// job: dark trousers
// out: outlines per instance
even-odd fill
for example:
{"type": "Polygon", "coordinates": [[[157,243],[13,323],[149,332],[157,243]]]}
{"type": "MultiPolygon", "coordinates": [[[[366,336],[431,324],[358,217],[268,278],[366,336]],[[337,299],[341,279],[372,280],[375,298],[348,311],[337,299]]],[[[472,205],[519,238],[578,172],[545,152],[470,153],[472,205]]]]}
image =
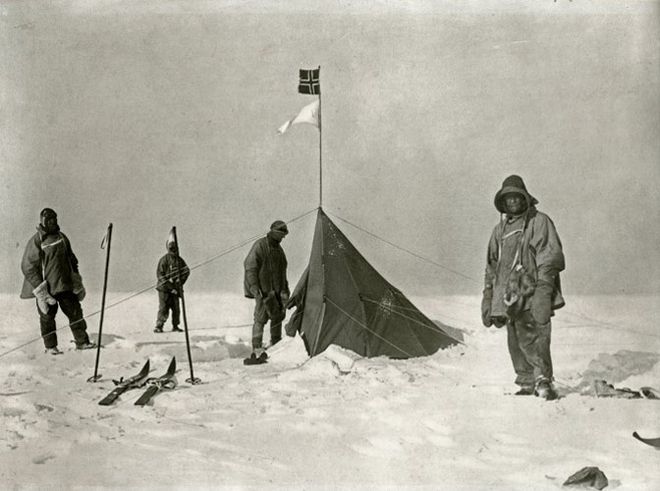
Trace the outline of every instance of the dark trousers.
{"type": "MultiPolygon", "coordinates": [[[[261,297],[255,299],[254,321],[252,331],[252,346],[254,350],[262,348],[263,342],[263,336],[265,324],[270,320],[270,344],[273,345],[280,341],[282,337],[282,323],[285,316],[278,312],[274,313],[269,311],[266,301],[261,297]]],[[[281,301],[278,299],[279,305],[281,305],[281,301]]]]}
{"type": "Polygon", "coordinates": [[[71,290],[53,295],[58,304],[48,306],[47,312],[42,312],[37,303],[37,309],[39,314],[41,334],[46,348],[52,348],[58,345],[56,330],[56,324],[55,317],[59,307],[69,320],[70,328],[77,346],[90,342],[86,331],[87,327],[84,319],[81,305],[76,295],[71,290]]]}
{"type": "Polygon", "coordinates": [[[524,311],[517,317],[509,321],[507,325],[509,353],[517,376],[515,383],[521,386],[532,386],[540,380],[553,381],[553,369],[550,351],[551,331],[551,323],[541,324],[536,322],[529,311],[524,311]]]}
{"type": "Polygon", "coordinates": [[[178,295],[169,292],[165,292],[158,290],[159,304],[156,326],[162,328],[167,320],[169,315],[169,311],[172,311],[172,327],[178,327],[180,320],[180,308],[178,295]]]}

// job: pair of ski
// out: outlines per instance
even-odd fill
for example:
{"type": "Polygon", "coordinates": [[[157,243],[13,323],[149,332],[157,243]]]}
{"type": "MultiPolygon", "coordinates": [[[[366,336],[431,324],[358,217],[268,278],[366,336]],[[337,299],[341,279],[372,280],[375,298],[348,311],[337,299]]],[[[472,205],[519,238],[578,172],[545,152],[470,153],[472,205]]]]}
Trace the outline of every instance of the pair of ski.
{"type": "Polygon", "coordinates": [[[111,392],[97,404],[106,406],[113,404],[119,397],[123,393],[131,389],[143,387],[149,385],[146,390],[135,403],[135,405],[142,406],[146,405],[155,395],[164,390],[170,390],[175,388],[177,384],[175,376],[176,366],[175,356],[173,357],[166,373],[158,377],[148,377],[150,366],[149,359],[145,364],[138,374],[125,379],[123,377],[119,380],[113,380],[116,386],[111,392]]]}

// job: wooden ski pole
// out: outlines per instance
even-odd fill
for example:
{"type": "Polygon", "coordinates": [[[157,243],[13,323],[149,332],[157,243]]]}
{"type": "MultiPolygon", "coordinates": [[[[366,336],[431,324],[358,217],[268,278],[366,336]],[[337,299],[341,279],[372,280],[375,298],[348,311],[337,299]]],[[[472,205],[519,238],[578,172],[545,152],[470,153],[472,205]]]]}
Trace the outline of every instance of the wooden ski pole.
{"type": "Polygon", "coordinates": [[[112,231],[113,226],[110,222],[103,242],[106,244],[106,256],[104,278],[99,325],[99,330],[97,340],[97,351],[95,364],[94,375],[87,380],[89,382],[95,382],[100,379],[102,375],[98,373],[102,335],[102,331],[104,316],[105,303],[106,297],[110,255],[112,231]]]}
{"type": "Polygon", "coordinates": [[[321,102],[320,79],[320,65],[318,66],[319,74],[319,87],[318,98],[319,102],[318,117],[319,141],[319,209],[321,209],[323,201],[322,170],[322,109],[321,102]]]}
{"type": "Polygon", "coordinates": [[[193,386],[202,382],[201,379],[194,377],[193,369],[193,365],[190,346],[186,312],[184,293],[180,275],[181,273],[179,265],[179,248],[175,225],[172,228],[172,233],[175,245],[175,254],[177,261],[177,291],[179,294],[181,301],[181,308],[183,317],[186,345],[190,371],[190,378],[185,380],[193,386]]]}

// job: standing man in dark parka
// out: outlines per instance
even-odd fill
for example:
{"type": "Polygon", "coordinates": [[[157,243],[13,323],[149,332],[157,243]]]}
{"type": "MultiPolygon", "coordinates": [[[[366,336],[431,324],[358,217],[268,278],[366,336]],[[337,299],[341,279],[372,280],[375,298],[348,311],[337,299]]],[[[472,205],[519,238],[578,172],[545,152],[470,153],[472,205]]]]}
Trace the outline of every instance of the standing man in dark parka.
{"type": "Polygon", "coordinates": [[[180,299],[183,292],[183,286],[186,282],[190,274],[190,270],[185,261],[178,253],[177,244],[172,240],[167,240],[166,245],[167,253],[160,258],[156,270],[159,305],[157,315],[156,325],[154,329],[154,333],[162,333],[164,325],[168,318],[171,309],[172,315],[171,319],[173,332],[184,332],[179,328],[180,318],[180,299]]]}
{"type": "Polygon", "coordinates": [[[34,235],[28,240],[21,263],[21,267],[24,277],[21,298],[36,298],[37,310],[39,315],[41,332],[47,353],[55,355],[63,353],[58,347],[55,317],[59,306],[68,318],[77,349],[91,349],[97,346],[89,340],[80,300],[84,299],[85,293],[78,267],[78,260],[73,252],[68,237],[60,231],[56,212],[50,208],[44,208],[40,213],[40,222],[34,235]]]}
{"type": "Polygon", "coordinates": [[[513,174],[504,180],[502,187],[496,194],[494,203],[501,216],[500,222],[495,226],[489,242],[482,305],[482,320],[485,326],[507,327],[509,353],[517,376],[515,382],[520,388],[516,395],[536,395],[547,400],[557,399],[557,394],[553,386],[553,369],[550,352],[551,320],[555,310],[565,305],[561,292],[559,273],[566,268],[562,245],[554,224],[548,216],[536,209],[538,202],[527,190],[522,178],[513,174]]]}
{"type": "Polygon", "coordinates": [[[255,299],[254,320],[252,331],[252,338],[253,358],[264,361],[266,357],[263,347],[263,334],[265,325],[270,319],[270,345],[275,344],[281,340],[282,332],[282,322],[285,317],[285,307],[288,301],[290,293],[287,277],[287,258],[280,244],[289,231],[285,222],[278,220],[271,224],[270,229],[266,236],[259,239],[253,244],[244,262],[244,296],[255,299]]]}

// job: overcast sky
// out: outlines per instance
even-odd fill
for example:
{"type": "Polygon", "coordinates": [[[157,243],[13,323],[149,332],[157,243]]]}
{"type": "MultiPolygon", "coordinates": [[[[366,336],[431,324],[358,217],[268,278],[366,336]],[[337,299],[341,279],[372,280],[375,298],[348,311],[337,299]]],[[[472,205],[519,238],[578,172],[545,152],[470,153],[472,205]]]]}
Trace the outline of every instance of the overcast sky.
{"type": "MultiPolygon", "coordinates": [[[[487,241],[498,217],[492,197],[508,174],[521,174],[542,210],[553,218],[564,244],[568,267],[562,278],[566,293],[660,293],[660,9],[657,1],[336,2],[300,0],[276,2],[112,1],[0,2],[0,164],[2,191],[0,198],[0,290],[18,293],[22,279],[20,261],[26,241],[34,232],[40,210],[47,205],[57,210],[62,230],[70,237],[89,290],[101,290],[105,253],[99,246],[109,221],[114,227],[109,289],[130,292],[155,282],[155,268],[171,225],[177,226],[182,256],[193,266],[264,232],[274,219],[290,220],[318,206],[319,132],[312,126],[295,126],[281,137],[275,130],[314,98],[296,93],[298,68],[321,66],[323,129],[324,209],[463,275],[419,261],[336,219],[336,223],[386,278],[409,294],[480,293],[487,241]]],[[[244,247],[194,270],[190,290],[241,290],[244,247]]],[[[307,263],[315,217],[311,214],[291,225],[285,243],[293,285],[307,263]]]]}

